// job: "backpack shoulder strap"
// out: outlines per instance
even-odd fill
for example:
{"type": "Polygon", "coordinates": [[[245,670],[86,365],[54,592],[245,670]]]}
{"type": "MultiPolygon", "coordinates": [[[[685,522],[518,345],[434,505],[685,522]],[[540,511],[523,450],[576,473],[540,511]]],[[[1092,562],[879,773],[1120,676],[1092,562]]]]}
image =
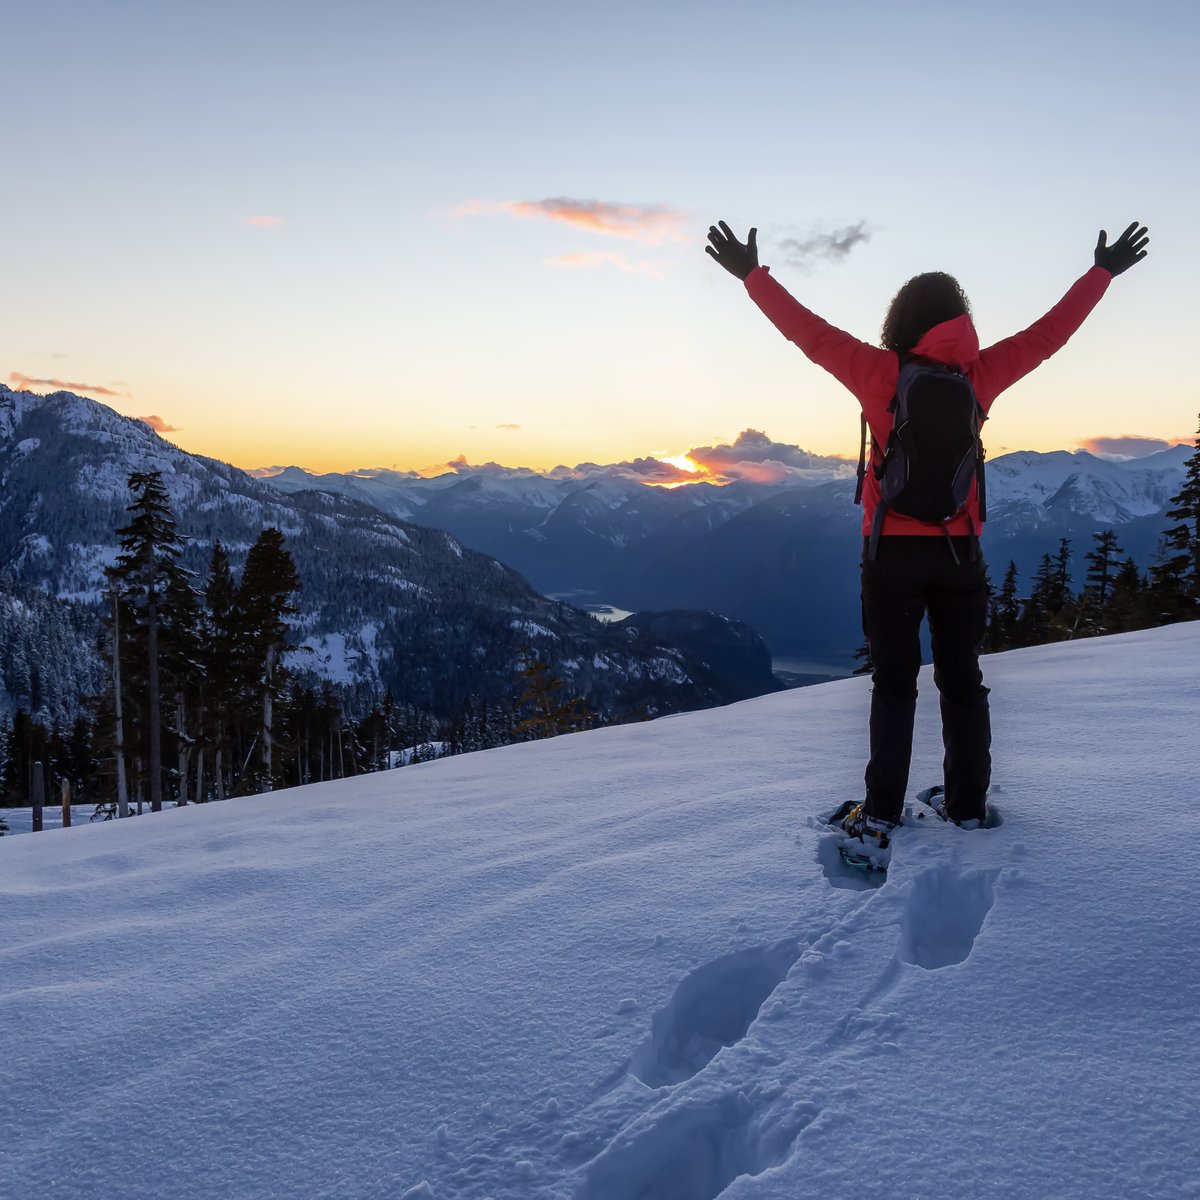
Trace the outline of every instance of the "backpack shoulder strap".
{"type": "Polygon", "coordinates": [[[987,521],[986,508],[986,475],[985,466],[986,452],[982,442],[981,435],[977,435],[977,452],[976,475],[978,508],[979,520],[981,524],[987,521]]]}
{"type": "MultiPolygon", "coordinates": [[[[860,451],[857,469],[857,480],[854,501],[856,505],[861,504],[866,467],[868,440],[874,445],[873,436],[870,432],[865,412],[861,412],[860,417],[861,434],[860,441],[860,451]]],[[[898,363],[897,388],[899,384],[899,371],[912,357],[907,353],[897,353],[898,363]]],[[[898,394],[894,394],[888,408],[888,412],[895,412],[898,394]]],[[[875,473],[878,475],[878,466],[875,473]]]]}
{"type": "Polygon", "coordinates": [[[857,469],[857,481],[854,502],[857,505],[861,503],[863,490],[866,464],[866,453],[868,434],[868,423],[864,412],[860,416],[861,429],[860,444],[860,451],[857,469]]]}

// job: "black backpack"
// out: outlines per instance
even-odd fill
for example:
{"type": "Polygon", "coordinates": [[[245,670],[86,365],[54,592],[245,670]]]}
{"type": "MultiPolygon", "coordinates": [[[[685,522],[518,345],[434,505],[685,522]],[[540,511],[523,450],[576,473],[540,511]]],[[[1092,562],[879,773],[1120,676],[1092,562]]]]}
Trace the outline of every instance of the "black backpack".
{"type": "MultiPolygon", "coordinates": [[[[985,519],[984,449],[979,434],[985,417],[968,377],[957,368],[914,356],[901,356],[896,392],[888,411],[893,413],[893,428],[882,454],[872,438],[875,477],[880,481],[881,499],[873,518],[867,557],[875,558],[885,516],[889,510],[942,527],[957,562],[947,525],[965,509],[973,478],[978,480],[980,522],[985,519]]],[[[855,502],[860,504],[865,474],[868,426],[864,413],[855,502]]],[[[972,558],[977,555],[976,529],[972,528],[972,558]]]]}

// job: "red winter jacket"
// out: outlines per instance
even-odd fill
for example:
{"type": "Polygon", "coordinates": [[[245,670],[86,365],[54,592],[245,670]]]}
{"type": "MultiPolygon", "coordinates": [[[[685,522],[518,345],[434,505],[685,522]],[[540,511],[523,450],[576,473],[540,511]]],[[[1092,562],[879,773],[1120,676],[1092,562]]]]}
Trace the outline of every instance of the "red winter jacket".
{"type": "MultiPolygon", "coordinates": [[[[962,368],[971,382],[985,415],[997,396],[1062,347],[1102,297],[1112,277],[1108,270],[1095,266],[1082,276],[1053,308],[1029,328],[981,351],[973,324],[965,315],[934,326],[912,350],[917,355],[962,368]]],[[[744,280],[749,295],[785,337],[794,342],[808,357],[844,384],[859,400],[876,444],[884,447],[892,427],[892,416],[887,410],[895,394],[899,365],[898,354],[864,343],[834,327],[804,307],[770,276],[768,267],[759,266],[744,280]]],[[[889,510],[884,519],[884,534],[943,536],[943,528],[889,510]]],[[[974,483],[965,511],[946,526],[951,535],[966,535],[981,528],[974,483]]],[[[881,487],[870,469],[865,479],[863,533],[869,534],[881,487]]]]}

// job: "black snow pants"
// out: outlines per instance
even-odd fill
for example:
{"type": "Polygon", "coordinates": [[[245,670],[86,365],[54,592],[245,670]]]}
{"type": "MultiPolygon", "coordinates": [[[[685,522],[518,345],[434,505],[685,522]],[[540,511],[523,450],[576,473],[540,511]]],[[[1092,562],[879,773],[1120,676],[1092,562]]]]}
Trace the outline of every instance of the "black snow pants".
{"type": "Polygon", "coordinates": [[[908,782],[921,652],[919,632],[923,615],[928,614],[936,685],[940,694],[947,815],[958,821],[983,818],[991,768],[988,693],[977,661],[986,634],[987,606],[986,568],[976,542],[966,537],[953,538],[954,554],[944,536],[881,536],[875,560],[869,559],[865,539],[862,569],[862,616],[873,665],[870,722],[870,758],[866,771],[866,813],[892,822],[900,819],[908,782]]]}

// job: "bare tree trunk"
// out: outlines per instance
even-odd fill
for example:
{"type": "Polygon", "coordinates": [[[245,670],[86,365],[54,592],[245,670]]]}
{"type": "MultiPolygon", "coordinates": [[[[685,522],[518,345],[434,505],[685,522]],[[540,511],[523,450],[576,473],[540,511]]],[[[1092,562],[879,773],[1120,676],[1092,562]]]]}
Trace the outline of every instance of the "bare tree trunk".
{"type": "Polygon", "coordinates": [[[275,652],[275,647],[272,643],[267,649],[264,678],[265,682],[263,692],[263,721],[262,728],[263,758],[265,775],[266,791],[273,790],[273,780],[272,681],[275,652]]]}
{"type": "Polygon", "coordinates": [[[32,809],[31,824],[32,832],[43,831],[43,811],[45,795],[44,764],[39,760],[32,763],[32,779],[30,800],[32,809]]]}
{"type": "Polygon", "coordinates": [[[217,800],[223,800],[226,798],[225,793],[225,787],[223,763],[223,748],[219,743],[215,753],[215,768],[216,790],[217,800]]]}
{"type": "Polygon", "coordinates": [[[241,768],[236,777],[232,779],[230,789],[232,793],[237,793],[251,761],[254,749],[257,747],[259,735],[257,733],[251,741],[241,768]]]}
{"type": "Polygon", "coordinates": [[[189,755],[190,744],[185,727],[185,709],[183,692],[179,690],[176,694],[176,724],[178,732],[178,746],[179,790],[177,804],[184,807],[188,802],[188,789],[189,755]]]}
{"type": "Polygon", "coordinates": [[[162,811],[162,784],[161,737],[159,700],[158,623],[156,598],[151,584],[147,607],[149,719],[149,787],[151,812],[162,811]]]}
{"type": "Polygon", "coordinates": [[[196,803],[204,803],[205,798],[204,785],[204,749],[202,744],[197,752],[196,803]]]}
{"type": "Polygon", "coordinates": [[[119,818],[126,818],[129,814],[128,789],[126,771],[120,653],[120,608],[119,599],[114,589],[113,597],[114,617],[113,650],[113,670],[116,744],[115,751],[117,774],[117,813],[119,818]]]}

